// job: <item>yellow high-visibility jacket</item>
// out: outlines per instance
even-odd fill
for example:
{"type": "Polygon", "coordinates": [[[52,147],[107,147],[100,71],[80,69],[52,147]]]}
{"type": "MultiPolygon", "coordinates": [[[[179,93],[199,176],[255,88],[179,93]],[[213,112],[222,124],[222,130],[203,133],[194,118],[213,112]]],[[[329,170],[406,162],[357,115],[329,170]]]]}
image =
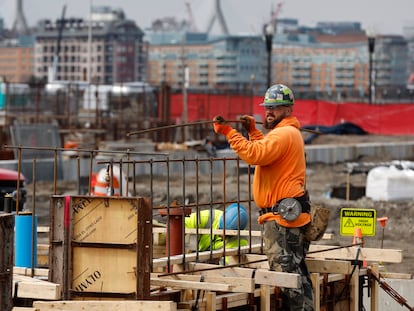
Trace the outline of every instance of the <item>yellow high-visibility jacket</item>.
{"type": "MultiPolygon", "coordinates": [[[[208,210],[203,210],[199,212],[199,216],[198,221],[199,221],[198,228],[208,229],[210,228],[215,229],[219,229],[219,222],[222,215],[224,211],[213,209],[212,211],[208,210]],[[210,221],[210,216],[211,212],[213,217],[213,221],[210,221]]],[[[219,235],[214,235],[211,240],[209,234],[203,234],[199,235],[198,244],[198,250],[201,251],[211,250],[209,249],[215,250],[223,248],[224,243],[223,238],[219,235]]],[[[189,217],[185,217],[185,227],[194,229],[197,228],[197,213],[195,212],[190,215],[189,217]]],[[[226,248],[233,248],[238,247],[238,241],[237,237],[226,237],[226,248]]],[[[240,245],[243,246],[248,245],[247,240],[242,238],[240,240],[240,245]]]]}

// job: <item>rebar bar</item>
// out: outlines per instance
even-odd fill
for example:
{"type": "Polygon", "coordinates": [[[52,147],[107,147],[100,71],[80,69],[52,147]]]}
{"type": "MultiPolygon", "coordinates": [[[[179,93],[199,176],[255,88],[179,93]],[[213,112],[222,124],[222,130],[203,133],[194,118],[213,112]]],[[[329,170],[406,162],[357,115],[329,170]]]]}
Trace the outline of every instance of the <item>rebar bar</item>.
{"type": "MultiPolygon", "coordinates": [[[[140,130],[134,131],[127,133],[127,137],[128,136],[143,134],[158,131],[169,129],[184,127],[193,126],[197,125],[212,124],[216,122],[217,121],[208,120],[204,120],[206,121],[197,121],[179,124],[175,124],[164,126],[151,128],[140,130]]],[[[322,132],[315,130],[303,128],[300,128],[301,131],[307,132],[320,135],[320,134],[324,134],[322,132]]],[[[226,123],[241,123],[245,121],[239,120],[225,120],[226,123]]],[[[256,124],[263,124],[263,122],[259,121],[255,121],[256,124]]]]}

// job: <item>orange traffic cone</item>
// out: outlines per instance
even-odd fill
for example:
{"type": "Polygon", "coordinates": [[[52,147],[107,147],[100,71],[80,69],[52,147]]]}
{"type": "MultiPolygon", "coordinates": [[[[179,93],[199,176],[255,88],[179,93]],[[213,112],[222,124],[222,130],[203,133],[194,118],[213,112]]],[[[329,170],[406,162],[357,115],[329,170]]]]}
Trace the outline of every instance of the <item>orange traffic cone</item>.
{"type": "Polygon", "coordinates": [[[361,244],[361,247],[363,243],[362,236],[362,232],[361,228],[357,227],[355,227],[354,230],[353,242],[352,244],[354,245],[361,244]]]}

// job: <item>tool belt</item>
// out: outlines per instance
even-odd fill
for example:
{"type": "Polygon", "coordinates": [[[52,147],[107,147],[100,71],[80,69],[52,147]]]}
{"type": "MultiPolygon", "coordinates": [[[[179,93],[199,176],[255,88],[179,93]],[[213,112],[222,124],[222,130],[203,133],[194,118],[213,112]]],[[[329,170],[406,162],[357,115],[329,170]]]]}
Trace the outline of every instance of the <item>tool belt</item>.
{"type": "Polygon", "coordinates": [[[282,202],[283,201],[287,199],[294,199],[298,201],[300,203],[301,207],[301,212],[308,213],[310,213],[311,206],[309,200],[309,195],[307,191],[305,191],[305,192],[302,196],[298,197],[290,198],[284,198],[278,201],[271,207],[266,208],[262,208],[259,210],[259,214],[262,215],[268,213],[279,214],[279,208],[282,202]]]}
{"type": "Polygon", "coordinates": [[[259,225],[266,221],[274,220],[280,225],[287,227],[302,227],[310,222],[310,214],[309,216],[310,208],[309,196],[306,190],[303,196],[292,198],[284,198],[275,203],[272,207],[266,208],[261,208],[260,212],[259,212],[261,216],[258,219],[259,225]]]}

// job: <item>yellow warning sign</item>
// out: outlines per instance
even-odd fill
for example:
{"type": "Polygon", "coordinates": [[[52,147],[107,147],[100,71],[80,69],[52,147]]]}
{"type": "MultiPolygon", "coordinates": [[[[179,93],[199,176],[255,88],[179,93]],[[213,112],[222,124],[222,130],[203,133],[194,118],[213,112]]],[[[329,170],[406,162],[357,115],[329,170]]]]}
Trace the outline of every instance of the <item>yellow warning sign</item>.
{"type": "Polygon", "coordinates": [[[366,209],[342,208],[340,214],[340,234],[346,236],[353,236],[354,234],[355,228],[360,227],[363,236],[374,236],[375,234],[376,214],[376,210],[372,209],[366,209]]]}

